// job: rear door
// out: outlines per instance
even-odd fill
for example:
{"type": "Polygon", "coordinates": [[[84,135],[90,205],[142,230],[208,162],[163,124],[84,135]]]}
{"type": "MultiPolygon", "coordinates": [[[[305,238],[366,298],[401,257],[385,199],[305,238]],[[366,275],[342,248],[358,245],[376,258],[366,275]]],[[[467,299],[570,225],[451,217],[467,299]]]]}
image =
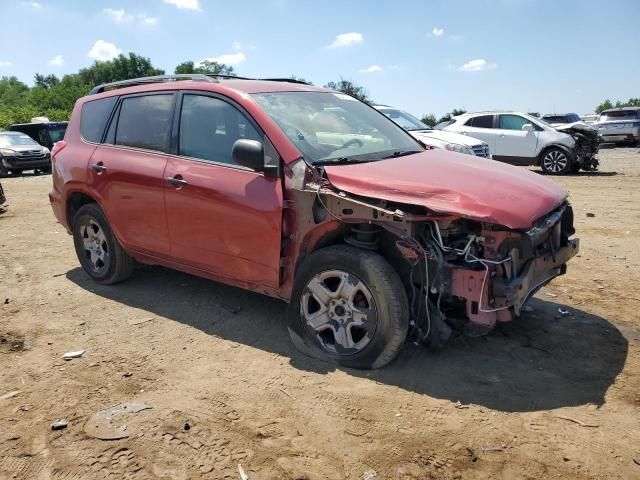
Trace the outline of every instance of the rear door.
{"type": "Polygon", "coordinates": [[[269,142],[249,116],[237,105],[227,98],[213,94],[185,92],[181,94],[175,116],[173,155],[169,157],[165,173],[165,198],[172,257],[177,261],[240,282],[276,287],[279,283],[279,269],[281,238],[282,190],[280,178],[267,178],[262,174],[236,164],[231,157],[232,146],[237,139],[259,140],[265,143],[265,151],[269,151],[269,142]]]}
{"type": "MultiPolygon", "coordinates": [[[[171,126],[176,93],[160,93],[126,96],[121,99],[103,143],[97,147],[89,163],[89,183],[101,198],[101,204],[118,239],[129,249],[156,256],[169,257],[170,247],[164,201],[164,174],[170,142],[171,126]]],[[[85,121],[83,117],[82,124],[89,128],[85,121]]]]}
{"type": "Polygon", "coordinates": [[[507,158],[498,158],[513,163],[526,165],[531,163],[536,156],[536,148],[538,140],[538,131],[522,131],[522,126],[526,124],[532,124],[536,129],[536,125],[524,117],[514,114],[500,114],[498,119],[497,139],[495,155],[507,158]]]}
{"type": "Polygon", "coordinates": [[[475,116],[469,119],[461,126],[454,131],[483,141],[489,144],[490,151],[495,154],[496,144],[496,133],[494,127],[494,115],[490,114],[484,115],[475,116]]]}

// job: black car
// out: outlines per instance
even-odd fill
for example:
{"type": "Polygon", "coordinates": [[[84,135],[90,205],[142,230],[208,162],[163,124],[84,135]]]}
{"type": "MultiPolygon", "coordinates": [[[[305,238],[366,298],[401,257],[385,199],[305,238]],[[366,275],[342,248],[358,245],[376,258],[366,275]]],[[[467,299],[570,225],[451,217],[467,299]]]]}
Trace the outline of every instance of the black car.
{"type": "Polygon", "coordinates": [[[68,122],[44,122],[42,123],[34,123],[16,124],[9,126],[9,130],[24,133],[41,145],[51,150],[54,144],[58,141],[63,140],[67,128],[68,122]]]}
{"type": "Polygon", "coordinates": [[[51,164],[50,151],[48,148],[38,144],[30,137],[24,133],[11,131],[0,131],[0,177],[4,177],[11,173],[18,174],[25,170],[32,170],[47,173],[51,172],[51,164]]]}

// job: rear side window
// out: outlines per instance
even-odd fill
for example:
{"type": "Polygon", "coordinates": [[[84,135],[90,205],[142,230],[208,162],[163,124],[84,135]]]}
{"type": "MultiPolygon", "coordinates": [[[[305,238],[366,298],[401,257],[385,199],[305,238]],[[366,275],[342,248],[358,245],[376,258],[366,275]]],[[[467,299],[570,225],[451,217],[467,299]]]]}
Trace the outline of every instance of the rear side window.
{"type": "Polygon", "coordinates": [[[184,94],[180,119],[179,144],[179,155],[220,163],[235,165],[231,155],[232,145],[239,139],[245,139],[263,141],[262,137],[249,121],[246,116],[235,107],[220,99],[206,96],[191,94],[184,94]]]}
{"type": "Polygon", "coordinates": [[[158,151],[168,151],[173,100],[173,94],[159,94],[124,98],[121,104],[114,144],[158,151]]]}
{"type": "Polygon", "coordinates": [[[531,124],[532,122],[523,117],[516,115],[500,115],[499,120],[499,129],[518,130],[522,130],[522,126],[526,124],[531,124]]]}
{"type": "Polygon", "coordinates": [[[480,115],[482,116],[477,116],[470,119],[464,125],[471,126],[477,128],[493,128],[493,115],[480,115]]]}
{"type": "MultiPolygon", "coordinates": [[[[118,97],[114,96],[85,103],[82,108],[81,117],[81,133],[83,138],[88,141],[96,143],[100,143],[107,123],[118,97]]],[[[62,139],[60,138],[54,139],[55,135],[52,135],[52,142],[62,139]]],[[[64,129],[60,133],[64,136],[64,129]]]]}

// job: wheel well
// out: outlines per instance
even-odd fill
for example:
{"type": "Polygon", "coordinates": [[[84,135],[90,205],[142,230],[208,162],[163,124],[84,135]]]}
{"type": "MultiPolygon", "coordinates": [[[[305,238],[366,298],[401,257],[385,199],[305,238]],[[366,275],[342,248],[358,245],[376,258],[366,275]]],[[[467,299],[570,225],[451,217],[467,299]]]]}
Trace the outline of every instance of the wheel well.
{"type": "Polygon", "coordinates": [[[79,192],[73,192],[69,198],[67,204],[67,222],[70,228],[73,228],[73,222],[75,215],[80,208],[84,205],[92,203],[97,203],[95,199],[83,193],[79,192]]]}
{"type": "MultiPolygon", "coordinates": [[[[396,247],[396,242],[400,238],[382,227],[378,226],[378,230],[374,233],[377,239],[375,247],[369,249],[379,254],[395,269],[404,283],[408,283],[409,266],[396,247]]],[[[303,263],[305,258],[312,253],[322,248],[334,245],[343,244],[350,244],[359,248],[368,249],[347,240],[348,237],[353,235],[354,230],[360,228],[370,226],[366,221],[361,223],[346,223],[340,228],[329,233],[318,240],[311,249],[307,251],[303,258],[300,258],[297,263],[296,270],[303,263]]]]}
{"type": "Polygon", "coordinates": [[[569,158],[570,162],[574,163],[575,157],[571,152],[569,148],[563,145],[557,144],[553,144],[545,147],[540,153],[538,159],[538,165],[542,167],[542,162],[544,157],[549,150],[553,149],[557,149],[561,150],[567,154],[569,158]]]}

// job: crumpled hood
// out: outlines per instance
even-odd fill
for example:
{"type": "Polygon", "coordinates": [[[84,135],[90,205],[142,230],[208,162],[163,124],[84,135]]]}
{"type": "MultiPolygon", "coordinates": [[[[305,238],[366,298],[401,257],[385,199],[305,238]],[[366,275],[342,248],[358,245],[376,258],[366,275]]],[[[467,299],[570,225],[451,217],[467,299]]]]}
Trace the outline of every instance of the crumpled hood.
{"type": "Polygon", "coordinates": [[[435,149],[408,156],[368,163],[325,167],[329,181],[335,188],[353,194],[395,202],[423,206],[432,211],[459,215],[471,219],[502,225],[515,229],[527,229],[538,219],[559,206],[567,198],[567,192],[563,187],[541,175],[522,168],[482,158],[435,149]]]}

